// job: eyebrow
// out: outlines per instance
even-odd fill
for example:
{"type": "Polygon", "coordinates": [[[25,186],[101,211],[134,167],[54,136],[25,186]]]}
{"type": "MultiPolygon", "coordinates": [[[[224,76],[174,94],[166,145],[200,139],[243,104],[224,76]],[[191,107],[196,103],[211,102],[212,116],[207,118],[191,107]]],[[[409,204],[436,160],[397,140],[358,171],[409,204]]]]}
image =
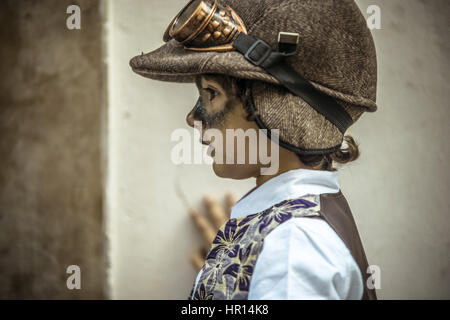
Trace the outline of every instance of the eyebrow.
{"type": "MultiPolygon", "coordinates": [[[[208,81],[210,81],[210,83],[207,87],[211,87],[218,92],[221,91],[220,87],[222,87],[222,90],[229,90],[230,88],[228,84],[225,79],[218,78],[213,76],[203,75],[203,79],[204,78],[208,81]]],[[[203,90],[204,89],[201,82],[201,76],[197,76],[195,79],[195,83],[199,91],[203,90]]]]}

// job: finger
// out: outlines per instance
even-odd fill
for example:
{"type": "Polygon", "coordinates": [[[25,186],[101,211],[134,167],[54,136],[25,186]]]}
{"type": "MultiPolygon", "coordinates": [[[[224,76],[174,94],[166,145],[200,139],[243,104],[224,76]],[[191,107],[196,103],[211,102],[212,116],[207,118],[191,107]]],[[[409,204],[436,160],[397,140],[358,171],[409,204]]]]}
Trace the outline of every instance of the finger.
{"type": "Polygon", "coordinates": [[[227,218],[229,218],[231,214],[231,209],[235,204],[237,201],[237,199],[235,195],[231,193],[227,193],[225,197],[225,202],[226,212],[227,218]]]}
{"type": "Polygon", "coordinates": [[[196,270],[199,271],[203,267],[204,261],[202,254],[202,250],[198,250],[192,254],[190,259],[191,263],[196,270]]]}
{"type": "Polygon", "coordinates": [[[200,250],[200,252],[204,260],[206,260],[206,258],[208,254],[208,248],[204,247],[203,246],[200,250]]]}
{"type": "Polygon", "coordinates": [[[207,212],[217,230],[228,220],[225,211],[213,197],[207,195],[207,196],[204,197],[204,202],[206,209],[207,212]]]}
{"type": "Polygon", "coordinates": [[[212,243],[217,233],[217,232],[211,224],[204,216],[200,214],[198,210],[194,209],[190,209],[189,213],[198,229],[199,229],[202,236],[207,243],[210,244],[212,243]]]}

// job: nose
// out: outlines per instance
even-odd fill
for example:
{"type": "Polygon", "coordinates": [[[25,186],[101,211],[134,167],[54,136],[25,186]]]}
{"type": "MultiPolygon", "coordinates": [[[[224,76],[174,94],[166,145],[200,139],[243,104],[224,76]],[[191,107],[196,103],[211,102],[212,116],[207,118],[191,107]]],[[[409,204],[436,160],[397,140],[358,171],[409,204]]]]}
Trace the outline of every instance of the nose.
{"type": "Polygon", "coordinates": [[[186,121],[189,126],[193,128],[195,128],[196,123],[194,122],[197,121],[202,121],[202,128],[204,124],[202,120],[197,118],[199,118],[199,110],[201,106],[201,98],[199,98],[196,103],[192,110],[190,111],[186,117],[186,121]]]}
{"type": "Polygon", "coordinates": [[[187,114],[186,119],[187,124],[191,127],[194,128],[194,113],[195,107],[187,114]]]}

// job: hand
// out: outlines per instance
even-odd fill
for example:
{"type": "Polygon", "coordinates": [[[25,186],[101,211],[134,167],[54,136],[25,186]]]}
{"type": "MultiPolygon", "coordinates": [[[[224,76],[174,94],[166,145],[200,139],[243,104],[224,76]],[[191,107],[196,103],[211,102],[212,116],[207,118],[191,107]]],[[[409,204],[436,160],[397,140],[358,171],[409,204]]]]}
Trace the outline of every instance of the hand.
{"type": "Polygon", "coordinates": [[[199,271],[202,267],[208,251],[219,229],[230,217],[231,207],[236,203],[236,199],[234,195],[229,192],[225,197],[225,209],[211,196],[204,196],[203,201],[207,215],[201,214],[199,210],[193,208],[189,210],[189,213],[200,232],[205,242],[197,251],[192,254],[191,259],[192,265],[199,271]]]}

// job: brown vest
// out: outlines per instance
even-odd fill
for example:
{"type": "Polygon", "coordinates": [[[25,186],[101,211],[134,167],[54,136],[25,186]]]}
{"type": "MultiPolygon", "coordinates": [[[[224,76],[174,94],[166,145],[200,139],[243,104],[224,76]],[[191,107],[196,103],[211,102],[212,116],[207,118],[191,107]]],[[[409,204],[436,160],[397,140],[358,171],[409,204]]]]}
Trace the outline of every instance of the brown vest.
{"type": "Polygon", "coordinates": [[[362,244],[354,219],[348,204],[343,194],[339,191],[338,193],[324,194],[320,195],[320,200],[321,208],[320,210],[321,216],[334,230],[343,241],[355,260],[362,274],[364,289],[363,300],[377,300],[375,289],[369,289],[367,286],[367,279],[371,276],[366,272],[369,265],[362,244]]]}
{"type": "Polygon", "coordinates": [[[342,240],[351,253],[359,268],[362,276],[364,289],[362,299],[376,299],[375,290],[367,288],[367,281],[370,276],[367,272],[368,264],[358,232],[348,204],[341,192],[336,193],[317,195],[306,195],[296,199],[286,200],[262,212],[237,219],[231,219],[220,228],[206,259],[196,291],[192,290],[189,299],[197,300],[210,299],[247,299],[252,275],[257,258],[262,248],[264,237],[283,222],[296,217],[307,217],[311,219],[324,219],[342,240]]]}

